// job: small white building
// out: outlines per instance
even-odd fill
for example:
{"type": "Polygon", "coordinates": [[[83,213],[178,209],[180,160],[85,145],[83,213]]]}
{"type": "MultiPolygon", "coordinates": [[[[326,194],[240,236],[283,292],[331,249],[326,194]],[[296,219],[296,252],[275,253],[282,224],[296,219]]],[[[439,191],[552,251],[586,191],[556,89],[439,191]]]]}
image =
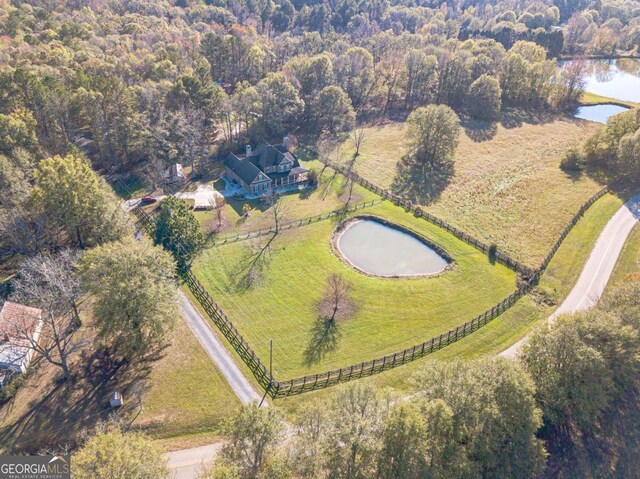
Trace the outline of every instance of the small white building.
{"type": "Polygon", "coordinates": [[[3,378],[12,374],[25,372],[33,359],[34,351],[31,346],[33,342],[38,342],[43,328],[42,311],[38,309],[7,301],[0,312],[0,372],[3,372],[3,378]]]}
{"type": "Polygon", "coordinates": [[[118,391],[116,391],[111,394],[110,399],[110,406],[113,408],[117,408],[122,406],[123,404],[123,398],[122,394],[118,391]]]}
{"type": "Polygon", "coordinates": [[[186,182],[186,177],[183,171],[183,167],[180,163],[175,163],[167,168],[164,174],[164,177],[167,182],[171,184],[180,184],[186,182]]]}

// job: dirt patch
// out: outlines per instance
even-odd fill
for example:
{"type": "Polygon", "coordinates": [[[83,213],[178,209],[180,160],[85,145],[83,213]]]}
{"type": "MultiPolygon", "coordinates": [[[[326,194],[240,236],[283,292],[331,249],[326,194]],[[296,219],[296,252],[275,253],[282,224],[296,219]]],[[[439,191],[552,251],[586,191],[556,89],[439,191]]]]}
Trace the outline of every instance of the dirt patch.
{"type": "Polygon", "coordinates": [[[354,193],[351,195],[351,199],[349,201],[349,196],[348,193],[344,193],[337,197],[341,202],[345,204],[346,204],[348,200],[350,204],[354,204],[359,202],[362,200],[363,196],[359,194],[354,193]]]}

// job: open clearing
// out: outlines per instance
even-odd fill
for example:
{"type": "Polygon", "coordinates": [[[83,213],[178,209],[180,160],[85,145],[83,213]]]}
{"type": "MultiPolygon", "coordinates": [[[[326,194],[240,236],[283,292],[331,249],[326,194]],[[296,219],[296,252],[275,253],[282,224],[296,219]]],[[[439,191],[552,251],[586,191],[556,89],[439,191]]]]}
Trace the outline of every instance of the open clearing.
{"type": "MultiPolygon", "coordinates": [[[[463,125],[453,176],[431,187],[431,200],[421,198],[425,192],[406,181],[396,181],[397,165],[405,150],[404,123],[392,123],[367,128],[365,139],[355,169],[363,176],[381,187],[406,193],[417,203],[426,204],[429,211],[486,242],[494,242],[506,252],[535,267],[540,262],[563,227],[580,205],[602,186],[587,176],[569,176],[558,168],[564,152],[570,147],[579,143],[599,128],[599,124],[567,118],[553,118],[538,122],[525,118],[510,117],[498,124],[467,122],[463,125]]],[[[345,142],[345,155],[353,154],[345,142]]]]}
{"type": "Polygon", "coordinates": [[[274,375],[281,380],[349,365],[393,352],[431,338],[471,319],[507,296],[515,289],[515,273],[502,265],[489,263],[487,256],[438,227],[420,219],[386,202],[352,214],[376,215],[415,231],[447,251],[456,263],[452,269],[436,277],[395,279],[369,277],[348,266],[333,253],[330,241],[337,222],[329,220],[282,232],[271,243],[272,250],[255,283],[247,287],[245,276],[247,264],[267,241],[268,237],[206,249],[193,266],[194,272],[266,365],[269,358],[269,339],[274,339],[274,375]],[[340,273],[352,286],[352,295],[358,310],[351,318],[338,321],[336,327],[327,331],[323,322],[318,320],[317,305],[325,294],[327,278],[331,273],[340,273]]]}
{"type": "MultiPolygon", "coordinates": [[[[411,377],[420,370],[429,367],[430,361],[463,359],[467,360],[496,355],[527,334],[533,328],[543,323],[568,294],[580,273],[601,231],[608,221],[623,203],[621,199],[609,194],[594,203],[570,233],[554,257],[542,278],[537,291],[524,297],[510,309],[479,330],[457,342],[425,358],[362,380],[380,387],[390,386],[406,394],[412,394],[411,377]]],[[[635,261],[635,272],[640,266],[640,226],[636,227],[629,239],[616,271],[620,271],[619,277],[626,275],[629,262],[635,261]]],[[[295,411],[310,400],[318,400],[332,393],[330,387],[329,389],[310,393],[301,396],[277,400],[274,404],[281,405],[287,412],[295,411]]]]}
{"type": "Polygon", "coordinates": [[[241,403],[182,317],[176,319],[176,327],[171,345],[162,359],[155,364],[146,385],[146,391],[142,398],[143,409],[134,424],[142,429],[156,439],[180,436],[186,434],[205,434],[216,435],[223,419],[233,414],[241,403]]]}

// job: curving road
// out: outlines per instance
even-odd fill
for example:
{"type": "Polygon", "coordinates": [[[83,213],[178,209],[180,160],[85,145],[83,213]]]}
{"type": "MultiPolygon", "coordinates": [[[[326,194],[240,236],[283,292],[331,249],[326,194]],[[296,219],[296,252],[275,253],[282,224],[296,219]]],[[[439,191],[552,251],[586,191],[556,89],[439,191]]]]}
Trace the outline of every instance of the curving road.
{"type": "Polygon", "coordinates": [[[196,479],[201,472],[213,463],[221,449],[223,444],[217,443],[194,448],[170,452],[166,454],[171,479],[196,479]]]}
{"type": "Polygon", "coordinates": [[[260,401],[261,397],[254,389],[249,381],[238,367],[234,360],[221,342],[214,334],[211,330],[207,322],[184,294],[185,293],[179,292],[179,306],[183,316],[192,330],[240,400],[245,404],[255,401],[260,401]]]}
{"type": "MultiPolygon", "coordinates": [[[[593,306],[597,301],[604,291],[628,236],[640,218],[640,193],[626,202],[609,221],[598,238],[576,284],[560,307],[549,317],[548,321],[553,322],[557,316],[585,310],[593,306]]],[[[525,337],[500,354],[500,356],[512,358],[516,356],[526,338],[525,337]]]]}
{"type": "MultiPolygon", "coordinates": [[[[184,293],[179,291],[179,306],[184,318],[206,351],[212,359],[227,381],[238,398],[245,404],[254,401],[260,401],[261,397],[255,390],[237,365],[224,346],[211,330],[208,323],[191,303],[184,293]]],[[[219,442],[214,444],[170,452],[165,455],[167,459],[172,479],[196,479],[199,473],[213,462],[219,453],[223,443],[219,442]]],[[[262,405],[267,405],[266,400],[262,405]]]]}

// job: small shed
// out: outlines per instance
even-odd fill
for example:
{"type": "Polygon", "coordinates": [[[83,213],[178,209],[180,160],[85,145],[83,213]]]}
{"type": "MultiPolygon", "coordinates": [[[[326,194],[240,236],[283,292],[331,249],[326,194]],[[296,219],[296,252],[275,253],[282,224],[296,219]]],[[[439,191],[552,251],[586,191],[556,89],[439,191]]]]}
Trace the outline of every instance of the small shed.
{"type": "Polygon", "coordinates": [[[176,163],[170,166],[169,166],[164,175],[165,179],[168,183],[175,184],[183,183],[186,181],[186,177],[183,171],[183,167],[180,163],[176,163]]]}
{"type": "Polygon", "coordinates": [[[123,398],[121,393],[117,391],[116,391],[111,394],[110,401],[110,406],[113,408],[117,408],[122,406],[123,404],[123,398]]]}

